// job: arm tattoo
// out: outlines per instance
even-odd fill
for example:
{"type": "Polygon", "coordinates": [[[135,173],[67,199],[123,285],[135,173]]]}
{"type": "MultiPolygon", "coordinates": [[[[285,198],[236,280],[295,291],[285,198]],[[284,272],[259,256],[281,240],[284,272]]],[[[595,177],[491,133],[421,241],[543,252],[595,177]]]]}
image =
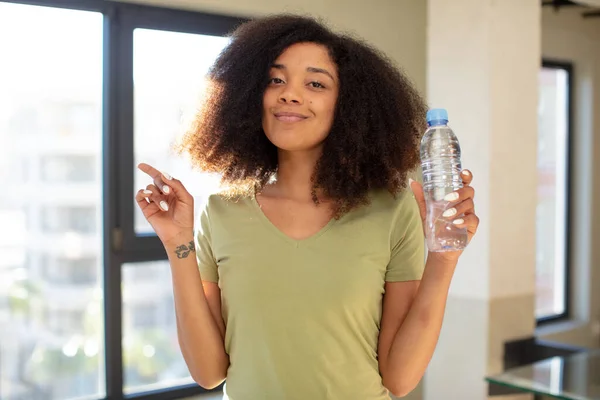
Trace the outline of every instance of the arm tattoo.
{"type": "Polygon", "coordinates": [[[187,258],[190,253],[190,252],[195,251],[194,241],[190,241],[187,245],[183,244],[178,246],[175,251],[176,254],[179,259],[187,258]]]}

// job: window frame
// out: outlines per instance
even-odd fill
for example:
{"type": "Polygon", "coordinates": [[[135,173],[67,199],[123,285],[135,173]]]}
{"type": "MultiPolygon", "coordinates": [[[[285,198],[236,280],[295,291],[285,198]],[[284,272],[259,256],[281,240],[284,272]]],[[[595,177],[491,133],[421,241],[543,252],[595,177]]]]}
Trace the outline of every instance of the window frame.
{"type": "Polygon", "coordinates": [[[569,319],[571,315],[572,298],[571,275],[571,255],[572,245],[570,232],[572,228],[573,215],[573,211],[571,206],[572,202],[573,173],[574,169],[573,160],[573,132],[574,120],[573,115],[574,83],[573,62],[552,59],[543,57],[540,68],[563,70],[567,73],[567,82],[568,86],[566,108],[567,106],[567,136],[565,153],[567,158],[565,165],[567,169],[565,176],[566,181],[565,206],[565,249],[564,258],[562,263],[565,277],[564,282],[564,300],[565,308],[563,312],[538,318],[536,316],[536,325],[541,326],[550,323],[557,322],[569,319]]]}
{"type": "Polygon", "coordinates": [[[135,232],[133,192],[134,183],[134,114],[133,59],[133,32],[138,28],[219,36],[224,36],[245,20],[240,18],[153,7],[128,5],[120,14],[118,20],[119,29],[118,44],[121,48],[117,69],[117,74],[121,77],[130,77],[119,82],[117,130],[121,132],[131,132],[127,135],[121,135],[115,138],[118,143],[118,156],[119,170],[125,173],[115,177],[118,181],[119,202],[118,207],[119,212],[118,223],[115,227],[122,242],[120,246],[126,262],[149,261],[166,258],[162,244],[154,233],[140,234],[135,232]]]}
{"type": "Polygon", "coordinates": [[[222,385],[212,390],[206,390],[195,384],[172,387],[129,394],[124,394],[123,381],[122,323],[123,311],[121,287],[122,276],[121,271],[124,264],[130,263],[168,260],[159,238],[155,234],[138,235],[134,228],[134,167],[133,84],[133,33],[135,28],[142,28],[186,33],[224,36],[248,19],[240,16],[226,15],[104,0],[0,0],[0,3],[9,3],[96,12],[104,15],[103,47],[102,128],[102,246],[103,268],[102,275],[103,289],[104,347],[105,399],[118,400],[130,399],[149,400],[162,400],[184,398],[204,393],[222,390],[222,385]]]}

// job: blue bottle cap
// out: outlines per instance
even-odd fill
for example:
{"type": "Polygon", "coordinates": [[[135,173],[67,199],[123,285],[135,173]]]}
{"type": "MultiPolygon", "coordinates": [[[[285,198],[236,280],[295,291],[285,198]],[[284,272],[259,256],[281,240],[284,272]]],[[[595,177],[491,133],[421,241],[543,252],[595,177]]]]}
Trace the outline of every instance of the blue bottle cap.
{"type": "Polygon", "coordinates": [[[448,114],[446,109],[439,108],[435,109],[430,109],[427,113],[427,121],[429,124],[435,121],[442,121],[445,123],[449,122],[448,121],[448,114]]]}

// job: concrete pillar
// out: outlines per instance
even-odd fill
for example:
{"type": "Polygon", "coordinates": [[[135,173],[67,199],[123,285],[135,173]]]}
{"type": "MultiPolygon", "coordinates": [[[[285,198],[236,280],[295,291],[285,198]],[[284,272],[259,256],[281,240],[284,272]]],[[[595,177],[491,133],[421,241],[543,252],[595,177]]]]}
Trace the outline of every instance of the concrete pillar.
{"type": "Polygon", "coordinates": [[[473,171],[476,191],[476,210],[481,220],[479,232],[461,258],[451,287],[443,329],[436,352],[425,377],[424,396],[425,400],[454,399],[476,400],[487,398],[487,386],[483,376],[501,371],[504,341],[531,336],[535,327],[535,230],[537,174],[536,170],[538,73],[541,61],[540,44],[540,0],[428,0],[427,100],[430,107],[448,108],[450,123],[462,144],[463,166],[473,171]]]}

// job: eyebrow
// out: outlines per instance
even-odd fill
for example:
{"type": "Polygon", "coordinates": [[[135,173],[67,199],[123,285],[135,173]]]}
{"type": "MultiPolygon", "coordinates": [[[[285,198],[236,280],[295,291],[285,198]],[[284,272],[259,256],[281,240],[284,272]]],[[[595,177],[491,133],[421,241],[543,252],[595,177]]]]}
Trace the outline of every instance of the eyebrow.
{"type": "MultiPolygon", "coordinates": [[[[306,71],[313,73],[320,73],[325,75],[332,79],[335,83],[335,79],[331,73],[326,70],[321,68],[311,67],[307,67],[306,71]]],[[[285,65],[281,64],[273,64],[272,67],[273,68],[281,70],[285,70],[286,69],[285,65]]]]}

